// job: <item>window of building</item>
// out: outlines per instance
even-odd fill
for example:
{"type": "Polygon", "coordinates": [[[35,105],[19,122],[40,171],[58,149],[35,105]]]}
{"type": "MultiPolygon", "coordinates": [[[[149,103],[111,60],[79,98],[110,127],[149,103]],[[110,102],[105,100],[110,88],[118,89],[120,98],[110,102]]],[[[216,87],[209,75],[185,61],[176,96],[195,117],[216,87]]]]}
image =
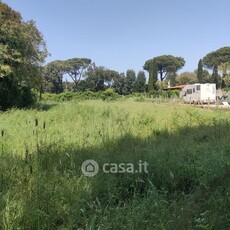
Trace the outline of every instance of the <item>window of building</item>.
{"type": "Polygon", "coordinates": [[[192,94],[193,90],[192,92],[192,89],[187,89],[186,93],[188,94],[192,94]]]}

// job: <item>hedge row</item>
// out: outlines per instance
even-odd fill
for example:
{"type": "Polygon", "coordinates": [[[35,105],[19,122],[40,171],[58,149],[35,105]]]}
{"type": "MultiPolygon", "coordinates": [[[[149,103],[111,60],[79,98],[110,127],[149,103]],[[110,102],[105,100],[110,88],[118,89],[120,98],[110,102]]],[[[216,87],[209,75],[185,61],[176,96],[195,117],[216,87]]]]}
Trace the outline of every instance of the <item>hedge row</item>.
{"type": "Polygon", "coordinates": [[[60,94],[51,94],[47,93],[42,95],[42,100],[47,101],[53,101],[57,102],[75,100],[95,100],[99,99],[104,100],[108,100],[110,101],[119,99],[121,96],[113,91],[112,89],[107,89],[106,91],[94,92],[88,90],[83,92],[73,92],[67,91],[60,94]]]}

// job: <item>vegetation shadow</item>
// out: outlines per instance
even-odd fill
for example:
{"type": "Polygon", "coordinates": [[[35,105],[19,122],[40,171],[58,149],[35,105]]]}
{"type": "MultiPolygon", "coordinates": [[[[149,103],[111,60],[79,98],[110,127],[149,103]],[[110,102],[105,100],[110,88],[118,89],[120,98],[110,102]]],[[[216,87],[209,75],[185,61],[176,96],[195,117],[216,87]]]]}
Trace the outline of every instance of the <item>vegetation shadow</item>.
{"type": "Polygon", "coordinates": [[[47,111],[55,107],[56,105],[57,107],[57,103],[48,103],[42,102],[38,102],[33,105],[29,107],[26,108],[30,109],[34,109],[38,111],[47,111]]]}

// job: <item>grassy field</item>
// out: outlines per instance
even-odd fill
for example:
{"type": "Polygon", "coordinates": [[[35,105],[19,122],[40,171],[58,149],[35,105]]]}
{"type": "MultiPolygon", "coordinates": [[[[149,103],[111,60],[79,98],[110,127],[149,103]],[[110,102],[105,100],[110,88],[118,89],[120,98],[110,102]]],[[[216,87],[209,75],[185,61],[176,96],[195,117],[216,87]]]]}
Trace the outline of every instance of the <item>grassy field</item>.
{"type": "Polygon", "coordinates": [[[136,102],[130,99],[124,101],[112,102],[97,101],[67,102],[52,104],[41,104],[34,109],[26,110],[13,110],[0,113],[0,216],[0,229],[123,229],[180,229],[230,229],[230,111],[200,109],[188,106],[175,106],[171,104],[158,104],[147,102],[136,102]],[[85,177],[81,171],[81,164],[88,159],[93,159],[98,162],[100,168],[105,163],[132,163],[136,165],[139,161],[148,162],[148,173],[104,173],[101,169],[95,177],[85,177]]]}

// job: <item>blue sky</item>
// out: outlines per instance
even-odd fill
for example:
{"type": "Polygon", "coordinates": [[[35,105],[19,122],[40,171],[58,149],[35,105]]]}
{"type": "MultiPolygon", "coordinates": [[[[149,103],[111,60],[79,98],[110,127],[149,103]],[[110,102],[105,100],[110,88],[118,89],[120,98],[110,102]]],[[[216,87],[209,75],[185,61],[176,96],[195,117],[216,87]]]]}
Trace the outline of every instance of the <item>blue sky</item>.
{"type": "Polygon", "coordinates": [[[124,72],[128,69],[141,70],[146,60],[157,56],[170,54],[176,56],[180,56],[184,58],[186,62],[185,66],[180,72],[196,70],[199,59],[203,57],[209,52],[225,46],[230,46],[230,1],[228,0],[20,0],[2,0],[21,14],[24,20],[28,20],[32,19],[36,21],[37,28],[42,32],[51,56],[47,58],[47,62],[54,60],[63,60],[75,57],[83,57],[90,58],[98,66],[102,66],[122,72],[124,72]]]}

